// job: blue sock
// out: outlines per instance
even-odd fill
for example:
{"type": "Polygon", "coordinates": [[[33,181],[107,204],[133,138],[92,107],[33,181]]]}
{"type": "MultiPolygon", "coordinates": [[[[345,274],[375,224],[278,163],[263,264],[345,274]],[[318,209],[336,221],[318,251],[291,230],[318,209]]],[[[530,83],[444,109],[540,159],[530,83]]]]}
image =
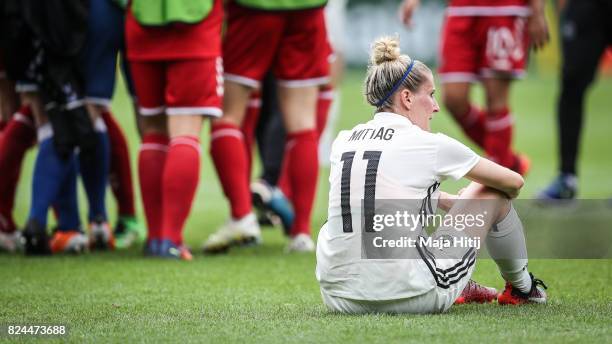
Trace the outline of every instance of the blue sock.
{"type": "Polygon", "coordinates": [[[55,204],[56,209],[58,213],[58,231],[72,231],[76,230],[81,231],[77,195],[77,185],[78,165],[78,161],[75,154],[70,160],[69,168],[62,184],[57,198],[55,204]]]}
{"type": "Polygon", "coordinates": [[[32,189],[31,206],[29,216],[29,220],[35,220],[44,228],[46,228],[48,210],[52,204],[57,198],[63,181],[69,169],[71,159],[63,160],[59,157],[54,145],[50,125],[46,124],[38,130],[46,131],[46,138],[42,139],[39,144],[39,149],[35,164],[32,183],[32,189]]]}
{"type": "Polygon", "coordinates": [[[108,135],[102,119],[98,119],[96,123],[96,138],[97,142],[94,154],[96,156],[85,158],[81,155],[85,152],[80,152],[80,171],[87,196],[89,204],[89,212],[88,219],[90,222],[96,220],[107,220],[107,216],[105,204],[105,194],[108,180],[110,157],[110,145],[108,135]]]}

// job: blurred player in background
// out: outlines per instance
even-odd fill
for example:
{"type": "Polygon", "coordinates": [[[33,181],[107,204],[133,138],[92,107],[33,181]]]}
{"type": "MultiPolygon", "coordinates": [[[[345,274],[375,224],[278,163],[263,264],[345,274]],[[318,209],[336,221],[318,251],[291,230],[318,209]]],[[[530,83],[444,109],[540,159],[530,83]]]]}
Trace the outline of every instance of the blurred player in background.
{"type": "MultiPolygon", "coordinates": [[[[127,141],[120,126],[114,119],[110,109],[116,78],[118,57],[121,56],[121,68],[130,95],[134,98],[134,91],[125,56],[124,31],[124,9],[121,1],[105,0],[89,0],[89,11],[87,40],[82,58],[85,75],[85,99],[88,110],[93,116],[102,118],[107,128],[109,146],[109,179],[111,188],[116,198],[118,211],[117,224],[115,228],[116,244],[118,248],[128,247],[135,243],[143,243],[146,235],[145,230],[136,220],[134,192],[127,141]]],[[[103,226],[105,222],[93,221],[94,226],[103,226]]]]}
{"type": "MultiPolygon", "coordinates": [[[[33,178],[30,214],[23,234],[25,239],[25,250],[27,254],[47,254],[53,251],[64,251],[57,242],[66,242],[77,251],[85,250],[88,242],[80,227],[76,191],[76,176],[80,170],[90,202],[90,219],[105,217],[104,193],[107,180],[107,158],[103,156],[107,142],[104,122],[100,119],[90,115],[85,109],[83,100],[84,88],[79,55],[86,39],[87,25],[87,7],[85,2],[77,0],[67,1],[47,1],[41,4],[30,1],[6,1],[2,14],[3,52],[9,76],[16,81],[16,89],[20,94],[22,103],[30,107],[37,123],[39,147],[33,178]],[[58,217],[58,227],[50,243],[47,234],[47,212],[53,203],[58,217]]],[[[90,228],[91,243],[104,236],[101,245],[113,247],[112,235],[98,235],[94,228],[90,228]]],[[[4,152],[16,149],[5,136],[2,143],[4,152]]],[[[10,167],[19,169],[20,162],[10,167]]],[[[22,145],[31,143],[21,141],[22,145]]]]}
{"type": "Polygon", "coordinates": [[[565,200],[575,198],[578,190],[577,175],[577,166],[578,149],[583,122],[584,101],[587,89],[593,83],[598,66],[607,46],[612,46],[612,1],[600,0],[569,0],[563,7],[561,20],[560,35],[562,39],[562,48],[563,60],[561,80],[561,91],[558,98],[557,110],[558,128],[559,175],[548,187],[539,193],[538,198],[542,200],[565,200]]]}
{"type": "MultiPolygon", "coordinates": [[[[527,157],[515,153],[512,149],[513,119],[509,105],[510,89],[513,80],[524,76],[527,63],[530,44],[536,50],[544,46],[549,38],[547,25],[544,13],[544,0],[449,0],[442,32],[439,73],[442,85],[443,103],[466,134],[475,143],[484,150],[490,159],[523,175],[528,171],[530,165],[527,157]],[[486,104],[484,109],[480,109],[470,101],[471,83],[481,81],[485,91],[486,104]]],[[[404,0],[400,10],[400,16],[406,25],[410,25],[415,8],[419,4],[419,0],[404,0]]]]}
{"type": "MultiPolygon", "coordinates": [[[[461,143],[442,134],[431,133],[430,121],[439,108],[434,96],[435,88],[432,72],[425,64],[400,53],[398,38],[382,37],[374,43],[364,88],[367,102],[377,109],[372,121],[358,125],[353,129],[340,132],[332,147],[330,178],[328,220],[319,233],[316,256],[317,264],[316,273],[324,303],[333,311],[352,314],[371,313],[439,313],[447,311],[461,294],[466,302],[476,298],[485,301],[495,299],[498,293],[493,289],[480,286],[471,280],[478,248],[457,246],[442,250],[420,245],[399,248],[404,259],[394,259],[395,255],[386,255],[387,259],[363,259],[368,232],[374,232],[367,224],[380,204],[375,201],[395,199],[400,202],[414,199],[415,210],[401,206],[411,214],[435,214],[437,205],[451,216],[482,215],[483,224],[465,229],[465,233],[483,238],[506,283],[506,288],[497,301],[502,304],[546,303],[544,284],[527,271],[527,252],[522,224],[510,200],[517,197],[524,182],[520,175],[478,155],[461,143]],[[441,192],[438,187],[447,177],[457,180],[465,177],[473,181],[459,196],[441,192]],[[429,210],[422,210],[425,203],[429,204],[429,210]]],[[[435,238],[455,237],[462,232],[452,227],[442,225],[431,235],[435,238]]],[[[428,236],[422,228],[414,234],[428,236]]]]}
{"type": "MultiPolygon", "coordinates": [[[[249,155],[253,140],[251,138],[255,132],[263,170],[258,179],[251,183],[251,191],[253,195],[253,203],[257,210],[260,225],[269,225],[277,222],[281,223],[286,235],[290,235],[294,217],[293,209],[287,197],[292,195],[287,175],[287,165],[283,165],[284,147],[276,143],[285,141],[285,133],[280,112],[273,73],[269,72],[263,82],[260,91],[252,94],[242,128],[249,155]]],[[[336,91],[344,71],[344,47],[346,0],[330,0],[325,7],[325,19],[328,38],[333,50],[328,59],[330,66],[330,82],[320,87],[317,102],[317,119],[316,124],[319,152],[319,163],[326,167],[329,163],[329,155],[335,124],[338,120],[340,107],[340,92],[336,91]]]]}
{"type": "Polygon", "coordinates": [[[277,80],[280,107],[287,133],[284,163],[287,167],[288,183],[291,188],[295,217],[291,230],[291,240],[288,246],[288,251],[311,251],[315,248],[310,235],[311,213],[315,195],[318,172],[316,121],[316,106],[319,87],[329,82],[329,64],[327,59],[330,53],[326,33],[323,10],[326,0],[298,0],[290,2],[276,0],[238,0],[229,2],[227,30],[223,48],[225,75],[224,115],[221,119],[213,123],[211,138],[211,153],[225,194],[231,204],[231,219],[204,243],[204,252],[223,252],[233,245],[247,243],[257,243],[261,241],[260,229],[252,209],[251,195],[249,188],[248,163],[241,126],[243,122],[251,93],[259,87],[266,73],[272,68],[277,80]]]}
{"type": "Polygon", "coordinates": [[[148,0],[132,0],[126,18],[126,38],[128,58],[140,109],[142,138],[138,165],[142,198],[148,226],[148,239],[145,253],[150,255],[187,260],[192,260],[192,255],[183,243],[183,230],[190,211],[199,181],[201,148],[199,139],[204,116],[217,117],[222,115],[221,105],[223,93],[221,47],[221,30],[223,13],[222,0],[200,0],[190,2],[191,6],[188,11],[184,3],[166,0],[153,4],[148,0]]]}
{"type": "MultiPolygon", "coordinates": [[[[88,31],[84,50],[81,54],[81,60],[85,74],[85,93],[88,111],[95,118],[102,118],[107,128],[110,147],[110,183],[117,200],[119,213],[117,225],[117,247],[126,247],[135,242],[144,240],[144,228],[136,223],[133,190],[127,145],[124,135],[110,113],[109,107],[114,87],[117,59],[117,55],[123,48],[123,10],[110,0],[93,0],[89,4],[88,31]]],[[[19,177],[21,164],[25,153],[35,141],[36,132],[29,107],[22,107],[12,118],[7,127],[5,140],[0,139],[0,169],[9,173],[0,182],[0,223],[3,231],[12,231],[15,227],[12,217],[12,211],[16,185],[19,177]]],[[[92,204],[100,210],[90,209],[90,218],[92,213],[102,213],[104,199],[95,199],[105,194],[106,183],[99,179],[100,183],[96,183],[95,192],[87,194],[92,204]]],[[[79,234],[60,231],[57,240],[52,241],[52,247],[56,252],[70,250],[71,238],[79,234]]],[[[91,226],[96,227],[99,234],[108,237],[111,233],[106,220],[99,214],[97,219],[92,219],[91,226]]],[[[131,80],[128,73],[124,73],[129,88],[131,89],[131,80]]],[[[3,93],[3,98],[11,95],[3,93]]],[[[106,157],[108,153],[103,153],[101,157],[106,157]]],[[[10,102],[3,102],[6,106],[10,102]]]]}

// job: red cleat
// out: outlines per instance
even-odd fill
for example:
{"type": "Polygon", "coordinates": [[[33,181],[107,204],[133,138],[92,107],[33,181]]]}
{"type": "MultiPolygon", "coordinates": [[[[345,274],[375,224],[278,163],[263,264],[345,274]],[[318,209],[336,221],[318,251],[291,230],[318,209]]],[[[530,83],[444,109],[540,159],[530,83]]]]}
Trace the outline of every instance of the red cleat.
{"type": "Polygon", "coordinates": [[[529,293],[524,293],[519,290],[514,288],[510,283],[506,283],[505,289],[503,293],[499,295],[498,300],[499,305],[518,305],[530,303],[545,304],[547,300],[547,296],[544,290],[548,287],[540,280],[534,278],[532,274],[530,274],[532,281],[532,285],[531,289],[529,293]]]}
{"type": "Polygon", "coordinates": [[[483,286],[472,280],[469,280],[468,283],[460,295],[455,301],[454,304],[481,303],[489,303],[496,299],[498,295],[497,290],[494,288],[483,286]]]}

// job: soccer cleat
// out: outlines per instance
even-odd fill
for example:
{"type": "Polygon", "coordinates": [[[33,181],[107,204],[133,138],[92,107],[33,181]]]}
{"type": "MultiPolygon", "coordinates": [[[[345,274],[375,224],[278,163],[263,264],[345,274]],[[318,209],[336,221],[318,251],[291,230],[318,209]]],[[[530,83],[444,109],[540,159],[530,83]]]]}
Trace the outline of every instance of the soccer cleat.
{"type": "Polygon", "coordinates": [[[159,247],[158,256],[163,258],[174,259],[189,261],[193,260],[193,256],[187,247],[183,245],[179,246],[175,245],[171,240],[165,239],[160,242],[159,247]]]}
{"type": "Polygon", "coordinates": [[[543,190],[537,195],[537,199],[541,201],[555,201],[572,200],[576,197],[577,189],[577,178],[574,174],[562,173],[547,187],[543,190]]]}
{"type": "Polygon", "coordinates": [[[14,231],[11,233],[0,231],[0,251],[8,252],[13,253],[21,249],[22,249],[22,237],[20,231],[14,231]]]}
{"type": "Polygon", "coordinates": [[[86,235],[80,231],[74,230],[69,231],[56,231],[53,236],[50,243],[51,252],[54,254],[61,253],[73,253],[78,254],[86,252],[88,249],[88,239],[86,235]]]}
{"type": "Polygon", "coordinates": [[[46,232],[46,228],[42,227],[37,221],[32,219],[33,220],[29,220],[23,232],[23,237],[22,241],[24,246],[24,250],[26,255],[47,255],[51,253],[49,244],[49,240],[48,236],[46,232]]]}
{"type": "Polygon", "coordinates": [[[547,287],[542,280],[534,278],[533,274],[530,273],[532,284],[531,289],[529,293],[524,293],[517,289],[516,289],[507,281],[504,292],[498,296],[498,303],[501,305],[518,305],[530,303],[545,304],[547,300],[547,296],[545,290],[547,287]]]}
{"type": "Polygon", "coordinates": [[[257,219],[253,213],[251,213],[238,220],[230,220],[218,230],[209,237],[203,246],[203,252],[209,254],[224,253],[234,246],[241,246],[256,245],[262,243],[261,233],[257,219]]]}
{"type": "Polygon", "coordinates": [[[310,236],[311,235],[300,233],[291,239],[289,243],[286,248],[286,253],[295,252],[313,252],[315,249],[315,245],[313,241],[310,236]]]}
{"type": "Polygon", "coordinates": [[[129,216],[121,216],[118,221],[114,231],[115,240],[115,244],[116,248],[121,249],[125,249],[137,244],[144,242],[146,238],[146,231],[144,227],[139,223],[135,217],[129,216]]]}
{"type": "Polygon", "coordinates": [[[95,220],[89,224],[89,240],[90,248],[100,250],[114,249],[115,245],[115,241],[113,233],[109,225],[106,221],[100,220],[95,220]]]}
{"type": "MultiPolygon", "coordinates": [[[[278,187],[269,185],[266,181],[262,180],[258,180],[250,185],[254,207],[262,214],[271,213],[278,217],[282,223],[285,234],[289,235],[294,219],[294,212],[289,201],[283,193],[278,187]]],[[[272,219],[270,222],[275,223],[272,219]]]]}
{"type": "Polygon", "coordinates": [[[483,303],[489,303],[497,298],[498,294],[497,290],[494,288],[488,287],[481,285],[474,281],[470,279],[458,298],[455,300],[454,304],[483,303]]]}

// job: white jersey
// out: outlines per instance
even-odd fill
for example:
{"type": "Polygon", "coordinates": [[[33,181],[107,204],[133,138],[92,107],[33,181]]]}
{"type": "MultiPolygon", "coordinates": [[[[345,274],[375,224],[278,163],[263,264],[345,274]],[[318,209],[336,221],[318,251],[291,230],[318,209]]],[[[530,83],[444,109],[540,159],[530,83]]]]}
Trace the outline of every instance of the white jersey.
{"type": "Polygon", "coordinates": [[[465,176],[480,159],[471,149],[446,135],[427,132],[412,124],[406,117],[395,113],[377,113],[371,121],[358,125],[351,130],[341,131],[332,145],[330,177],[328,220],[319,233],[316,256],[317,260],[316,276],[322,289],[330,295],[357,300],[393,300],[421,295],[436,287],[436,283],[425,262],[419,259],[362,259],[361,244],[361,217],[362,201],[374,195],[374,199],[429,199],[434,213],[439,196],[438,185],[448,177],[456,180],[465,176]]]}

